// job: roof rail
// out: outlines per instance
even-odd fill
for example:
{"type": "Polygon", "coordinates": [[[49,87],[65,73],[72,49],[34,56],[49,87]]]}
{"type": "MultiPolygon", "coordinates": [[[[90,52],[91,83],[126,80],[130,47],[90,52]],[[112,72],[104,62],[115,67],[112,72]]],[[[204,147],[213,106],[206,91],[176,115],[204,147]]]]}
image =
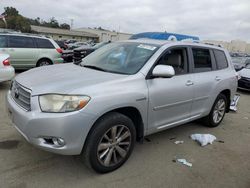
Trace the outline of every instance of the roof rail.
{"type": "Polygon", "coordinates": [[[224,47],[220,44],[216,44],[205,42],[204,44],[215,46],[222,47],[224,47]]]}

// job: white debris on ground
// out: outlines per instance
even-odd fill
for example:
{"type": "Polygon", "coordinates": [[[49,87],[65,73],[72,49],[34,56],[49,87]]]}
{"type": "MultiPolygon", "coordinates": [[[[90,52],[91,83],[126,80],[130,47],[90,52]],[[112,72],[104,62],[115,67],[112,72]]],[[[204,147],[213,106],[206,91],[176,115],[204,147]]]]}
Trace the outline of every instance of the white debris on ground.
{"type": "Polygon", "coordinates": [[[193,134],[190,136],[192,140],[199,142],[201,145],[202,146],[206,146],[208,144],[212,144],[214,140],[215,142],[216,138],[214,135],[208,134],[193,134]]]}
{"type": "Polygon", "coordinates": [[[240,98],[240,95],[238,94],[237,93],[234,97],[234,98],[230,105],[230,110],[233,111],[237,111],[237,105],[240,98]]]}
{"type": "Polygon", "coordinates": [[[185,142],[183,141],[176,141],[173,143],[178,144],[183,144],[185,142]]]}
{"type": "Polygon", "coordinates": [[[184,165],[189,166],[187,167],[192,167],[192,163],[187,162],[187,160],[185,159],[177,159],[176,161],[183,164],[184,165]]]}

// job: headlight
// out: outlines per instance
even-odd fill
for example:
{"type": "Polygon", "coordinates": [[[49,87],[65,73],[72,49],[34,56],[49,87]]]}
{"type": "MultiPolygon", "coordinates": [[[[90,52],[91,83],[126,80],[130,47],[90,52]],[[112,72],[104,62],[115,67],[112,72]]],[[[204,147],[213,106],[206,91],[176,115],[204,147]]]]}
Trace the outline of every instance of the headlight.
{"type": "Polygon", "coordinates": [[[41,110],[44,112],[70,112],[74,111],[79,110],[86,106],[90,99],[90,97],[88,96],[77,96],[53,94],[46,94],[48,95],[43,95],[39,96],[39,101],[41,110]]]}

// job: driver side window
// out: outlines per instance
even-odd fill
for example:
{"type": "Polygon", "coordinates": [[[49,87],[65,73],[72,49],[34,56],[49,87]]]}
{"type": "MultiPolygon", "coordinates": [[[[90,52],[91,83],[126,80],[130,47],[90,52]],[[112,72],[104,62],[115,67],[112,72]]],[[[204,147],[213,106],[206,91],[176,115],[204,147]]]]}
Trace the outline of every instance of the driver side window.
{"type": "Polygon", "coordinates": [[[158,62],[159,65],[169,65],[173,67],[175,71],[175,75],[179,75],[188,73],[188,69],[187,62],[188,62],[187,57],[187,49],[185,48],[174,48],[165,52],[158,62]]]}

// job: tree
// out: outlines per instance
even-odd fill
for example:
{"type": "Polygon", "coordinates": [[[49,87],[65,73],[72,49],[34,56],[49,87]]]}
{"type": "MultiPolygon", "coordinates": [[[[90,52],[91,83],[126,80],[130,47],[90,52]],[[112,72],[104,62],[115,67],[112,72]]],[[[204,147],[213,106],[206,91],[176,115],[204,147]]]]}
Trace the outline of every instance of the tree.
{"type": "Polygon", "coordinates": [[[4,14],[10,16],[18,16],[19,14],[19,12],[13,7],[5,7],[4,10],[5,10],[4,14]]]}
{"type": "Polygon", "coordinates": [[[66,23],[62,23],[64,24],[60,24],[60,28],[70,30],[70,25],[66,23]]]}
{"type": "Polygon", "coordinates": [[[31,30],[30,24],[29,23],[27,19],[21,15],[19,13],[15,8],[11,7],[6,7],[4,8],[5,12],[3,14],[6,16],[7,28],[10,29],[16,30],[24,32],[30,32],[31,30]]]}

